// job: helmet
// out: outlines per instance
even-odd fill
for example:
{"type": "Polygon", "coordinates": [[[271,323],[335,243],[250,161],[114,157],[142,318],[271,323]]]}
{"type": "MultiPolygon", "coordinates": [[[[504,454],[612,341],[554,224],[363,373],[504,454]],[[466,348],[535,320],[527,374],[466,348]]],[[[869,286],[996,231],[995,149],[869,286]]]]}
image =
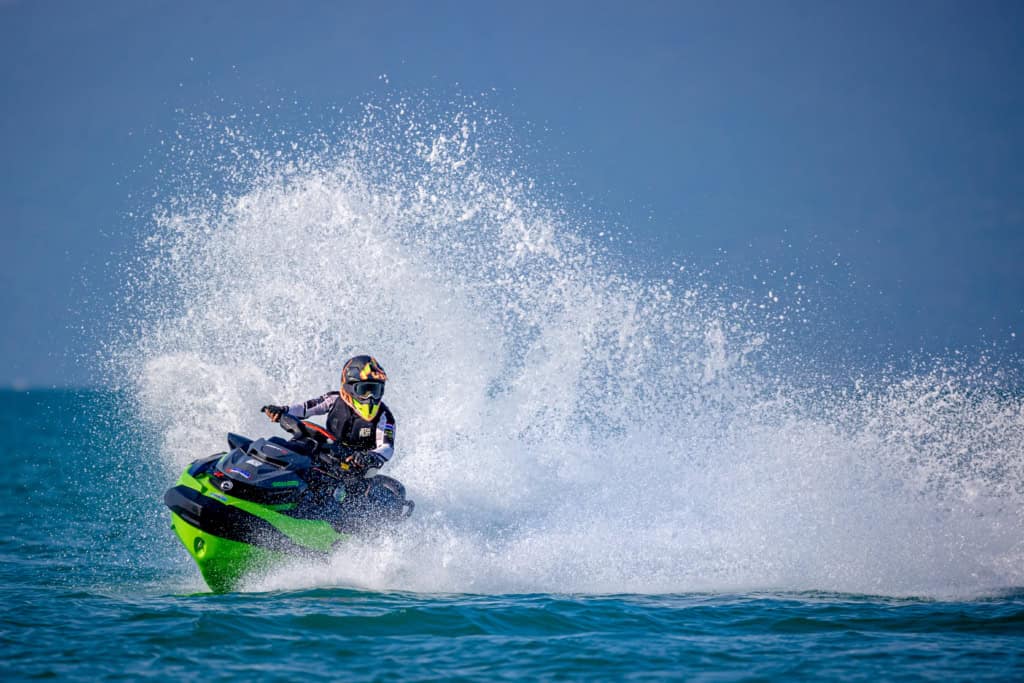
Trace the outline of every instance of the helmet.
{"type": "Polygon", "coordinates": [[[387,377],[383,369],[373,357],[368,355],[359,355],[348,360],[342,370],[341,377],[340,398],[362,418],[368,421],[374,419],[379,411],[380,403],[387,377]]]}

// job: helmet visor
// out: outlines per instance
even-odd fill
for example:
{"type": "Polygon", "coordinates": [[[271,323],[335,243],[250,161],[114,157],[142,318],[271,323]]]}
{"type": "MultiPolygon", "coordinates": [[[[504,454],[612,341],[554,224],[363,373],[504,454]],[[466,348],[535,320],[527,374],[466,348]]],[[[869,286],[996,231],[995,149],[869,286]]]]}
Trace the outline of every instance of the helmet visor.
{"type": "Polygon", "coordinates": [[[362,381],[349,384],[353,396],[366,399],[372,398],[378,400],[382,397],[384,390],[384,383],[375,381],[362,381]]]}

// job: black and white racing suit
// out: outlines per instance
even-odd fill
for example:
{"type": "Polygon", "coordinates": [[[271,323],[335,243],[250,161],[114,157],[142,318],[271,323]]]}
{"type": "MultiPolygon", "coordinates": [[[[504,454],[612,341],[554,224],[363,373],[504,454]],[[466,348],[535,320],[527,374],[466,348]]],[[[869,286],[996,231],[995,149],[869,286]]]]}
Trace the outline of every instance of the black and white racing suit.
{"type": "Polygon", "coordinates": [[[288,406],[287,414],[300,419],[327,414],[326,427],[337,443],[354,450],[368,451],[377,455],[383,463],[389,461],[394,451],[395,423],[394,416],[385,404],[381,402],[379,411],[373,420],[366,421],[341,400],[339,392],[333,391],[301,403],[288,406]]]}

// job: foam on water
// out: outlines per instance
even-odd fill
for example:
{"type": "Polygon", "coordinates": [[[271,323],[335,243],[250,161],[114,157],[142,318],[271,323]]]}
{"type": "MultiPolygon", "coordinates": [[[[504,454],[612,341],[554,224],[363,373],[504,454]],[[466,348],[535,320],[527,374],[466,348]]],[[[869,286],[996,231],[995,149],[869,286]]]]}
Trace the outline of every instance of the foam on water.
{"type": "Polygon", "coordinates": [[[768,588],[932,595],[971,594],[1024,585],[1024,406],[952,371],[872,378],[846,388],[795,381],[783,363],[758,362],[775,343],[770,324],[715,294],[721,288],[698,279],[675,283],[635,273],[592,235],[597,230],[520,173],[501,124],[480,106],[466,105],[458,113],[422,115],[405,101],[368,109],[358,125],[301,139],[269,136],[252,141],[238,129],[212,119],[175,145],[178,158],[190,158],[157,211],[125,307],[139,312],[115,354],[118,371],[138,395],[141,414],[162,436],[161,458],[175,467],[221,449],[225,430],[260,436],[277,432],[257,411],[262,404],[299,401],[335,388],[342,360],[355,353],[372,352],[390,374],[386,400],[398,417],[397,455],[385,471],[403,481],[419,506],[401,534],[380,544],[352,544],[326,565],[304,564],[253,580],[253,589],[340,585],[442,592],[669,592],[768,588]],[[229,159],[209,175],[210,159],[229,159]]]}

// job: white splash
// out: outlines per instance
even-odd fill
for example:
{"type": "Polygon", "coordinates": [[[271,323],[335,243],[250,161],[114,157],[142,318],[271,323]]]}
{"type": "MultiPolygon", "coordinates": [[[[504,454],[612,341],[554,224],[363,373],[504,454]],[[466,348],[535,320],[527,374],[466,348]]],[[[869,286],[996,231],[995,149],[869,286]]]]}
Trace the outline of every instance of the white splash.
{"type": "Polygon", "coordinates": [[[386,400],[398,416],[397,456],[386,472],[404,481],[418,512],[400,535],[375,544],[354,543],[326,565],[293,566],[252,582],[258,589],[334,585],[439,592],[668,592],[745,589],[825,590],[888,594],[971,594],[1024,585],[1024,407],[1020,400],[968,389],[953,373],[876,380],[848,390],[801,386],[757,360],[773,342],[769,329],[699,279],[682,286],[632,275],[586,236],[590,228],[515,171],[513,143],[496,143],[490,114],[479,108],[423,120],[404,101],[390,109],[369,107],[364,121],[347,132],[273,150],[230,129],[205,143],[227,153],[238,189],[191,188],[159,209],[131,296],[142,313],[117,358],[140,397],[140,411],[164,435],[162,456],[176,467],[221,448],[225,430],[267,436],[276,430],[257,413],[260,405],[301,400],[334,388],[343,359],[355,353],[372,352],[390,373],[386,400]]]}

